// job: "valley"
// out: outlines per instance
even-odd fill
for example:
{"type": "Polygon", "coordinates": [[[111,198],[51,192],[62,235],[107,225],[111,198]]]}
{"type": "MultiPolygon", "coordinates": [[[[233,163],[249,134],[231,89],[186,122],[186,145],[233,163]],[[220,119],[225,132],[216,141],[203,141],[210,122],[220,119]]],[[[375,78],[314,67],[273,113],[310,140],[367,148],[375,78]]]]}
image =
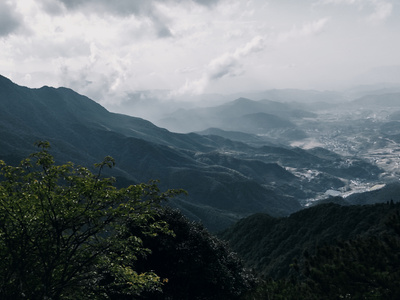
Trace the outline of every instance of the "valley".
{"type": "Polygon", "coordinates": [[[299,121],[296,125],[304,129],[309,138],[292,142],[291,146],[306,149],[317,147],[322,147],[345,157],[349,158],[347,163],[352,164],[352,158],[356,157],[375,165],[383,170],[376,181],[351,179],[346,186],[335,191],[331,190],[324,194],[319,195],[317,199],[323,198],[325,194],[329,196],[339,196],[346,197],[354,193],[359,193],[382,187],[389,182],[398,182],[400,177],[400,147],[397,136],[400,132],[400,123],[391,117],[390,111],[394,112],[400,110],[400,105],[391,107],[381,107],[374,105],[365,107],[345,106],[341,105],[333,110],[319,112],[316,118],[299,121]]]}
{"type": "Polygon", "coordinates": [[[51,142],[53,155],[60,163],[71,161],[77,164],[91,166],[110,154],[116,161],[116,167],[106,174],[117,178],[117,182],[121,187],[128,184],[158,180],[162,189],[174,188],[187,190],[188,194],[171,200],[168,205],[179,209],[191,219],[202,223],[211,231],[223,230],[241,218],[260,212],[276,217],[287,216],[330,196],[340,196],[350,199],[349,195],[377,189],[398,180],[400,129],[397,112],[399,108],[395,96],[383,94],[367,99],[366,105],[360,106],[357,99],[344,101],[340,96],[336,102],[329,98],[330,103],[304,101],[308,94],[314,99],[326,97],[326,93],[298,91],[300,103],[295,101],[296,91],[290,91],[291,102],[283,102],[287,91],[266,93],[281,101],[239,98],[214,106],[187,109],[165,114],[161,119],[150,121],[136,117],[111,112],[94,101],[69,89],[45,87],[34,89],[19,86],[4,77],[0,77],[0,159],[15,164],[34,151],[33,144],[40,139],[51,142]]]}
{"type": "MultiPolygon", "coordinates": [[[[297,198],[302,206],[308,206],[317,200],[333,196],[347,197],[351,195],[381,188],[390,183],[399,181],[400,148],[399,144],[400,124],[398,114],[400,110],[400,94],[383,90],[375,91],[365,94],[353,95],[354,99],[348,96],[336,94],[327,98],[327,94],[321,93],[319,99],[315,92],[308,94],[313,101],[306,101],[307,97],[306,91],[299,91],[297,99],[295,92],[275,91],[271,93],[266,93],[257,97],[269,96],[280,101],[262,99],[257,101],[243,98],[214,107],[194,109],[161,118],[160,123],[171,129],[195,129],[204,136],[215,135],[241,142],[254,148],[243,152],[225,151],[225,154],[246,159],[255,159],[270,163],[275,162],[298,179],[301,183],[291,195],[297,198]],[[304,156],[299,159],[303,161],[308,151],[324,159],[329,158],[331,165],[322,166],[314,159],[308,160],[305,164],[292,158],[288,160],[284,158],[286,151],[301,151],[295,148],[304,150],[304,156]],[[277,155],[260,151],[267,146],[285,148],[277,155]],[[354,166],[360,167],[364,164],[376,167],[375,169],[367,168],[363,171],[355,171],[354,166]],[[251,123],[243,117],[251,116],[251,123]],[[189,119],[196,121],[186,126],[189,119]],[[329,150],[326,154],[322,149],[329,150]]],[[[263,184],[283,188],[273,181],[263,184]]]]}
{"type": "MultiPolygon", "coordinates": [[[[111,112],[94,101],[69,89],[45,87],[34,89],[19,86],[0,75],[0,159],[7,170],[6,163],[17,166],[22,159],[35,151],[35,141],[49,141],[49,153],[60,164],[70,163],[95,171],[94,165],[108,157],[116,165],[111,169],[104,169],[102,175],[115,178],[115,186],[122,191],[140,187],[147,182],[159,191],[185,190],[162,203],[158,210],[177,235],[177,239],[169,235],[146,241],[147,247],[153,250],[152,259],[140,258],[134,269],[153,270],[172,283],[162,290],[172,294],[200,294],[209,288],[182,290],[181,280],[189,278],[196,286],[200,282],[228,294],[228,299],[243,292],[256,293],[248,299],[266,299],[270,293],[280,295],[288,291],[298,300],[299,290],[304,299],[321,299],[307,296],[327,293],[324,286],[318,287],[321,274],[325,274],[327,283],[331,281],[331,274],[325,270],[325,260],[333,257],[331,253],[341,254],[333,264],[339,275],[343,260],[350,264],[358,250],[379,246],[372,259],[357,253],[358,261],[374,272],[350,274],[348,279],[337,278],[338,283],[376,278],[390,284],[393,291],[397,290],[398,276],[388,278],[398,264],[398,258],[389,255],[399,250],[398,238],[392,231],[399,232],[400,184],[399,180],[400,140],[399,94],[370,97],[362,106],[358,100],[343,102],[282,102],[241,98],[216,106],[179,111],[162,117],[166,127],[138,117],[111,112]],[[257,281],[247,268],[270,279],[257,281]],[[374,264],[375,254],[385,260],[383,264],[374,264]],[[235,292],[239,283],[244,283],[240,292],[235,292]],[[383,235],[394,237],[389,242],[383,235]],[[220,242],[214,234],[225,241],[220,242]],[[192,273],[197,268],[201,273],[192,273]]],[[[22,167],[14,167],[24,173],[27,161],[22,167]]],[[[178,296],[179,300],[192,297],[178,296]]],[[[307,92],[299,93],[303,99],[307,92]]],[[[387,288],[379,293],[387,294],[387,288]]]]}

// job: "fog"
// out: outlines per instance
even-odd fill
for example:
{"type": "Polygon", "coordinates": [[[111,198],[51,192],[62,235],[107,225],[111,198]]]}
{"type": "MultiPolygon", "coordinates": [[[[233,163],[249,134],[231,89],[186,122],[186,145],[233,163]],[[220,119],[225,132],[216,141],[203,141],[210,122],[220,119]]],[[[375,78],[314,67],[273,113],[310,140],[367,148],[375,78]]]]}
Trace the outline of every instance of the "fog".
{"type": "MultiPolygon", "coordinates": [[[[327,90],[323,91],[313,90],[287,89],[275,89],[260,91],[253,91],[241,92],[230,94],[204,94],[188,96],[184,95],[171,97],[171,91],[165,90],[149,91],[140,91],[129,95],[122,101],[118,103],[108,103],[105,106],[109,111],[139,117],[148,120],[161,127],[166,128],[174,132],[186,133],[194,131],[201,131],[218,125],[212,118],[223,117],[222,113],[216,116],[209,116],[214,111],[223,110],[224,106],[228,106],[235,102],[238,98],[245,98],[255,102],[264,102],[279,103],[295,109],[302,109],[315,112],[324,111],[331,108],[355,110],[357,101],[369,95],[383,95],[400,93],[400,84],[395,84],[383,83],[381,84],[364,85],[356,86],[343,90],[327,90]]],[[[275,113],[272,109],[269,113],[275,113]]],[[[384,105],[382,109],[386,108],[384,105]]]]}

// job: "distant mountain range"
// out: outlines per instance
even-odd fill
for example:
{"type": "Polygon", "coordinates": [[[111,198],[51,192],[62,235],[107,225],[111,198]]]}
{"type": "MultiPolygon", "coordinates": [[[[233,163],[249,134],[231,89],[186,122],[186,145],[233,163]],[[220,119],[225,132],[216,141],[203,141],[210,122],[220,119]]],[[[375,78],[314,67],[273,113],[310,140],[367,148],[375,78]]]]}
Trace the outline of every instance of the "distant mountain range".
{"type": "MultiPolygon", "coordinates": [[[[194,131],[203,131],[209,128],[217,128],[229,131],[238,131],[253,134],[267,134],[278,131],[281,138],[296,129],[296,125],[290,119],[295,119],[316,116],[313,113],[296,108],[294,108],[287,104],[268,100],[256,101],[244,98],[239,98],[235,100],[215,107],[198,108],[187,110],[179,110],[158,121],[159,125],[175,131],[183,131],[187,132],[194,131]]],[[[305,138],[306,134],[299,129],[297,129],[298,134],[297,139],[305,138]]]]}
{"type": "MultiPolygon", "coordinates": [[[[168,90],[144,90],[128,94],[120,103],[106,103],[109,110],[142,117],[158,124],[159,120],[180,109],[189,110],[199,107],[203,108],[222,105],[230,102],[234,99],[246,98],[258,101],[269,99],[269,101],[278,102],[294,103],[305,105],[309,104],[313,108],[319,105],[325,106],[348,100],[348,97],[342,93],[327,91],[288,89],[272,89],[274,90],[242,92],[235,94],[210,94],[190,95],[190,98],[186,95],[175,95],[168,90]]],[[[352,92],[352,100],[364,94],[356,92],[352,92]]]]}
{"type": "Polygon", "coordinates": [[[374,95],[367,95],[352,101],[352,104],[358,106],[364,106],[369,107],[373,106],[382,107],[391,107],[395,108],[400,109],[400,92],[396,93],[389,93],[374,95]]]}
{"type": "Polygon", "coordinates": [[[33,145],[36,140],[47,140],[52,144],[51,152],[59,164],[68,161],[89,167],[109,155],[115,158],[117,166],[106,175],[117,177],[120,186],[159,178],[161,188],[184,188],[190,195],[172,200],[170,205],[180,208],[189,218],[202,221],[211,231],[225,228],[244,216],[259,212],[267,213],[273,216],[285,216],[302,209],[301,202],[331,188],[339,188],[344,185],[343,180],[354,178],[377,179],[382,170],[367,162],[354,158],[349,165],[348,159],[321,148],[307,150],[279,145],[262,138],[262,134],[272,132],[283,140],[300,137],[306,134],[293,123],[293,119],[310,117],[314,114],[300,109],[293,109],[284,104],[271,101],[254,101],[242,98],[211,109],[180,112],[171,116],[169,122],[185,119],[196,128],[202,128],[203,117],[214,120],[217,129],[195,133],[183,134],[171,132],[143,119],[110,112],[92,100],[69,89],[46,87],[32,89],[16,85],[7,78],[0,76],[0,159],[14,164],[36,150],[33,145]],[[244,139],[250,139],[252,143],[246,143],[244,139]]]}

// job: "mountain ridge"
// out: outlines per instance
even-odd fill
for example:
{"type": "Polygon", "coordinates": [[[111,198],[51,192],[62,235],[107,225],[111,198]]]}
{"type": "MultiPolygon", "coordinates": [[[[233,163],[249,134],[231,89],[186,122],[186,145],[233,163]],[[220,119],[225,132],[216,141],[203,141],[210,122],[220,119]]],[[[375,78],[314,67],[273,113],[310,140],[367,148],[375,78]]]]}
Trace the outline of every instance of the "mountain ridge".
{"type": "MultiPolygon", "coordinates": [[[[189,209],[194,207],[219,211],[219,219],[214,223],[225,224],[225,220],[232,222],[232,214],[238,218],[256,211],[263,210],[275,215],[286,214],[302,208],[297,200],[287,195],[279,194],[237,171],[233,167],[229,168],[218,165],[204,163],[196,157],[196,153],[209,153],[227,148],[234,150],[250,147],[242,143],[235,142],[219,137],[174,133],[156,126],[150,122],[142,119],[109,112],[94,101],[69,89],[45,87],[34,89],[19,86],[4,77],[1,79],[0,96],[0,158],[16,163],[34,151],[33,143],[39,140],[48,140],[52,146],[51,150],[57,160],[62,163],[69,161],[82,165],[89,166],[102,160],[105,156],[110,155],[116,159],[118,165],[109,173],[119,178],[125,178],[124,182],[138,182],[159,179],[162,188],[183,188],[189,191],[189,196],[176,200],[176,205],[189,209]]],[[[218,225],[205,223],[211,229],[218,225]]],[[[191,212],[200,215],[204,213],[191,212]]]]}
{"type": "MultiPolygon", "coordinates": [[[[343,185],[341,177],[350,178],[354,175],[364,178],[377,178],[381,171],[373,165],[354,158],[351,165],[346,165],[347,159],[337,156],[332,160],[333,154],[326,150],[323,155],[315,149],[311,151],[263,142],[253,145],[216,135],[208,135],[192,133],[185,134],[172,132],[143,119],[110,112],[94,101],[67,88],[44,87],[37,89],[22,87],[3,77],[0,82],[0,159],[16,164],[35,150],[32,144],[39,140],[48,140],[52,146],[51,152],[60,163],[69,161],[89,167],[109,155],[115,158],[117,162],[116,167],[108,172],[125,184],[142,182],[154,179],[160,180],[161,188],[183,188],[189,192],[188,196],[173,200],[170,204],[183,210],[194,219],[203,222],[209,229],[220,230],[241,218],[256,212],[263,212],[276,216],[284,216],[302,209],[301,202],[313,197],[332,186],[337,188],[343,185]],[[316,167],[315,175],[309,176],[307,171],[316,167]]],[[[253,102],[247,99],[240,102],[253,102]]]]}
{"type": "Polygon", "coordinates": [[[275,218],[265,214],[255,214],[239,221],[234,225],[220,234],[220,237],[229,242],[230,246],[246,261],[248,267],[255,268],[265,276],[277,279],[288,277],[294,271],[291,266],[295,260],[300,261],[304,259],[304,254],[313,255],[320,247],[356,239],[363,236],[375,235],[384,230],[385,224],[393,214],[399,212],[400,203],[393,204],[356,205],[344,206],[332,203],[325,203],[296,212],[285,218],[275,218]]]}

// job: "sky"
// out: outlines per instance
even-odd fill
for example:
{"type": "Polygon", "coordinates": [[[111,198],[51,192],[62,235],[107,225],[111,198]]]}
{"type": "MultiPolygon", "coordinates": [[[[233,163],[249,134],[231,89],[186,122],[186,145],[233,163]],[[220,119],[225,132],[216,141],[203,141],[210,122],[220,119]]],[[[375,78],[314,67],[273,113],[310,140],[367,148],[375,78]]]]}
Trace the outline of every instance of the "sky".
{"type": "Polygon", "coordinates": [[[199,0],[0,0],[0,74],[9,78],[20,85],[36,88],[46,85],[68,87],[103,104],[122,102],[129,94],[145,90],[167,90],[170,98],[196,99],[196,95],[207,93],[236,93],[243,91],[264,90],[278,88],[292,88],[326,90],[342,88],[350,85],[400,81],[400,1],[394,0],[199,0]]]}

